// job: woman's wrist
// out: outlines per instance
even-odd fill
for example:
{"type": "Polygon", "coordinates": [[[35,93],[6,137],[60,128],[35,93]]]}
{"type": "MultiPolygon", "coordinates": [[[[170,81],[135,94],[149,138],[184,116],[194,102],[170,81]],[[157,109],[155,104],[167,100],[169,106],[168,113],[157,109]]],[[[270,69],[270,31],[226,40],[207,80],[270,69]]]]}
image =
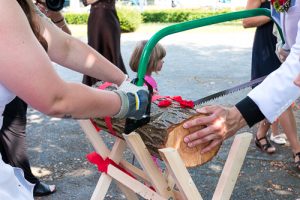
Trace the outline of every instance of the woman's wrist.
{"type": "Polygon", "coordinates": [[[125,81],[129,80],[128,75],[124,74],[123,78],[121,79],[119,79],[119,82],[118,80],[116,84],[119,86],[125,81]]]}
{"type": "Polygon", "coordinates": [[[115,79],[111,82],[115,83],[119,88],[121,84],[125,82],[123,81],[129,80],[128,75],[125,74],[123,75],[119,77],[119,75],[117,78],[113,78],[115,79]]]}
{"type": "Polygon", "coordinates": [[[57,27],[62,28],[67,25],[66,24],[66,23],[64,18],[61,19],[57,21],[53,21],[52,19],[52,21],[57,27]]]}
{"type": "Polygon", "coordinates": [[[54,24],[62,22],[64,19],[64,18],[63,14],[59,11],[51,11],[51,13],[49,13],[49,17],[53,23],[56,23],[54,24]]]}
{"type": "Polygon", "coordinates": [[[64,17],[59,18],[61,19],[55,19],[57,20],[51,19],[51,21],[56,24],[63,22],[65,20],[64,17]]]}

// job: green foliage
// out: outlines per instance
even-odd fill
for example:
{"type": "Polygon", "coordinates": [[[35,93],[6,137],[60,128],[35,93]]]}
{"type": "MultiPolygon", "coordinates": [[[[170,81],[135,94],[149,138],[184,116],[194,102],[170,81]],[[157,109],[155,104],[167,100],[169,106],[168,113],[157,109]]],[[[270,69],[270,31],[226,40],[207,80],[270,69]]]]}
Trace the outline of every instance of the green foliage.
{"type": "MultiPolygon", "coordinates": [[[[231,11],[229,9],[217,10],[213,11],[208,9],[172,9],[150,10],[146,10],[141,13],[134,7],[130,6],[117,6],[117,11],[119,19],[122,32],[133,32],[139,27],[141,23],[175,23],[187,21],[201,18],[227,13],[231,11]]],[[[68,24],[87,24],[89,13],[64,13],[64,15],[68,24]]]]}
{"type": "Polygon", "coordinates": [[[150,22],[153,23],[153,22],[158,23],[156,22],[163,23],[171,23],[182,22],[197,19],[221,14],[230,12],[231,11],[227,9],[214,11],[206,9],[166,9],[162,10],[147,10],[142,13],[143,22],[146,23],[150,22]]]}
{"type": "Polygon", "coordinates": [[[140,12],[134,8],[133,7],[123,6],[119,6],[121,7],[117,7],[117,11],[119,19],[122,32],[132,32],[136,30],[140,25],[142,22],[142,17],[140,12]]]}
{"type": "MultiPolygon", "coordinates": [[[[122,7],[117,7],[117,11],[119,19],[122,32],[132,32],[136,30],[142,22],[142,18],[140,12],[134,8],[125,6],[120,6],[122,7]]],[[[64,16],[68,24],[87,24],[89,13],[64,13],[64,16]]]]}
{"type": "Polygon", "coordinates": [[[87,24],[87,22],[89,14],[87,13],[64,13],[64,17],[65,17],[67,23],[70,24],[87,24]]]}

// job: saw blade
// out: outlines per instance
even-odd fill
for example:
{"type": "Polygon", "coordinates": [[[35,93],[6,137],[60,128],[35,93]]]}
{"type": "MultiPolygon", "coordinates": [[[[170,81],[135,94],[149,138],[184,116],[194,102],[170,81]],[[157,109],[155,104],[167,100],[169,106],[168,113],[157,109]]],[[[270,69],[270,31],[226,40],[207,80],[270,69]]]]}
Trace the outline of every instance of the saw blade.
{"type": "Polygon", "coordinates": [[[267,76],[263,76],[263,77],[258,78],[247,82],[233,87],[228,89],[223,90],[207,96],[194,101],[194,105],[199,105],[204,103],[215,99],[226,95],[229,94],[239,91],[248,87],[250,87],[259,83],[263,81],[267,76]]]}

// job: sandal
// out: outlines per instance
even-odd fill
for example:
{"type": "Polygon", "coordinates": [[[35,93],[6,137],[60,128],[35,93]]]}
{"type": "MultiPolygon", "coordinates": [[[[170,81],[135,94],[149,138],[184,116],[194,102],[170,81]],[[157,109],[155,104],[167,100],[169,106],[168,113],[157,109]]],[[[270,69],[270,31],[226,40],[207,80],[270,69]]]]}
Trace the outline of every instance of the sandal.
{"type": "Polygon", "coordinates": [[[34,196],[46,196],[51,194],[55,192],[56,192],[56,188],[55,185],[49,185],[45,183],[41,182],[37,183],[34,187],[34,188],[33,192],[34,196]]]}
{"type": "Polygon", "coordinates": [[[295,161],[295,166],[299,171],[300,169],[300,152],[297,153],[293,155],[294,157],[294,159],[296,159],[296,156],[298,158],[297,161],[295,161]]]}
{"type": "Polygon", "coordinates": [[[262,151],[267,153],[270,154],[274,153],[276,150],[274,146],[270,143],[266,136],[262,137],[263,138],[258,139],[256,135],[255,142],[256,146],[262,151]],[[260,143],[262,142],[260,141],[265,140],[265,144],[260,143]],[[271,151],[269,150],[273,148],[275,150],[271,150],[271,151]]]}
{"type": "Polygon", "coordinates": [[[271,141],[277,144],[282,144],[280,145],[286,144],[287,141],[285,140],[287,139],[285,134],[284,133],[277,135],[273,136],[273,133],[271,133],[270,138],[271,141]]]}

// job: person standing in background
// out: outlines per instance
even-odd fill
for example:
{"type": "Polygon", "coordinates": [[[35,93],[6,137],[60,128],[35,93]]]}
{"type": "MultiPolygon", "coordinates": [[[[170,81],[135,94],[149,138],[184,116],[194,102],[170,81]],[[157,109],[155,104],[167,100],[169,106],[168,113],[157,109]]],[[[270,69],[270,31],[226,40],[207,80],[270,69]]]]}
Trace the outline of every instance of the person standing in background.
{"type": "MultiPolygon", "coordinates": [[[[34,190],[34,196],[45,196],[54,193],[56,189],[55,185],[49,185],[41,181],[32,173],[28,156],[27,155],[26,140],[27,108],[27,104],[23,100],[16,96],[9,104],[7,104],[3,113],[3,124],[1,128],[0,135],[0,152],[1,152],[3,161],[12,166],[21,168],[24,172],[26,180],[35,185],[34,190]]],[[[72,34],[66,23],[64,17],[61,12],[48,10],[45,3],[38,0],[35,3],[38,8],[57,26],[62,29],[65,33],[72,34]]]]}
{"type": "MultiPolygon", "coordinates": [[[[121,31],[119,19],[117,13],[115,6],[117,0],[83,0],[84,6],[91,5],[90,12],[88,20],[88,28],[87,32],[88,38],[88,44],[120,69],[126,74],[127,73],[121,54],[120,45],[121,35],[121,31]]],[[[94,85],[99,80],[86,75],[84,75],[82,82],[87,85],[90,86],[94,85]]]]}

